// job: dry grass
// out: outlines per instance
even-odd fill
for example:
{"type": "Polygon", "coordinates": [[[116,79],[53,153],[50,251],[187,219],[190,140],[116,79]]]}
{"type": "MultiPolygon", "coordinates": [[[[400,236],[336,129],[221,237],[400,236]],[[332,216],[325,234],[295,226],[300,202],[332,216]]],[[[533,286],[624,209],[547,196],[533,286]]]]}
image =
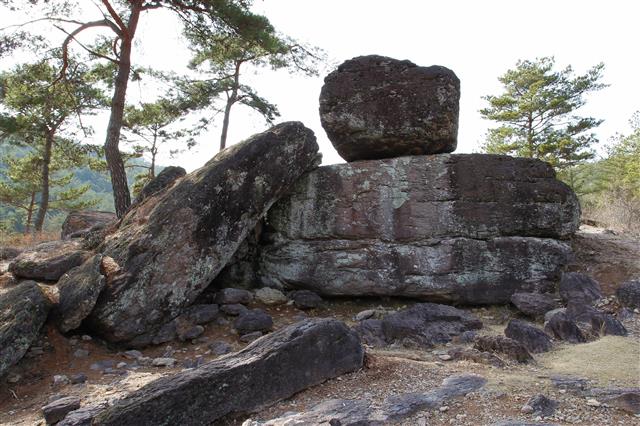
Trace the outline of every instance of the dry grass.
{"type": "Polygon", "coordinates": [[[4,234],[0,233],[0,246],[7,246],[21,248],[25,248],[33,246],[43,242],[51,241],[60,239],[60,235],[59,231],[50,231],[48,232],[44,232],[37,234],[26,234],[18,233],[4,234]]]}
{"type": "Polygon", "coordinates": [[[634,338],[614,336],[606,336],[590,343],[574,345],[567,345],[538,357],[538,362],[552,373],[566,375],[574,375],[594,380],[603,386],[607,386],[612,379],[616,380],[619,385],[640,386],[640,342],[634,338]]]}

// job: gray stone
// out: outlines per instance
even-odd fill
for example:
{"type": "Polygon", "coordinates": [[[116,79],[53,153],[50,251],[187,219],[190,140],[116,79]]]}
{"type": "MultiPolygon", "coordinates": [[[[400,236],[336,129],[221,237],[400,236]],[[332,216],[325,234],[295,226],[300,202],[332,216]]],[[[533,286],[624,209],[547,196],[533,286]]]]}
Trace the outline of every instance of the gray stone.
{"type": "Polygon", "coordinates": [[[77,374],[71,375],[70,379],[70,383],[73,384],[81,384],[86,382],[88,378],[87,377],[84,373],[79,373],[77,374]]]}
{"type": "Polygon", "coordinates": [[[194,325],[178,332],[177,335],[179,340],[183,341],[195,339],[200,336],[204,333],[204,327],[200,325],[194,325]]]}
{"type": "Polygon", "coordinates": [[[524,345],[517,341],[503,336],[479,336],[474,343],[474,348],[483,352],[489,352],[503,354],[520,363],[527,363],[533,361],[533,358],[524,345]]]}
{"type": "Polygon", "coordinates": [[[376,426],[384,424],[379,420],[372,419],[374,411],[371,406],[371,401],[358,400],[331,399],[320,403],[309,410],[301,413],[287,413],[281,417],[264,422],[249,420],[245,421],[241,426],[275,426],[298,425],[321,425],[354,426],[376,426]]]}
{"type": "Polygon", "coordinates": [[[22,251],[21,249],[15,247],[5,246],[0,246],[0,260],[10,260],[18,256],[22,251]]]}
{"type": "Polygon", "coordinates": [[[451,152],[455,150],[457,141],[460,81],[452,71],[442,66],[419,67],[408,61],[401,61],[386,57],[373,55],[354,58],[343,63],[338,69],[327,76],[320,97],[320,111],[321,123],[333,145],[341,156],[348,161],[451,152]]]}
{"type": "Polygon", "coordinates": [[[568,272],[563,274],[560,282],[559,291],[562,300],[566,303],[572,302],[586,304],[592,303],[602,298],[602,293],[600,285],[597,281],[585,274],[573,272],[568,272]]]}
{"type": "Polygon", "coordinates": [[[270,315],[260,309],[253,309],[242,313],[234,322],[233,326],[240,335],[243,335],[259,331],[260,332],[267,332],[271,330],[273,326],[273,321],[270,315]]]}
{"type": "Polygon", "coordinates": [[[123,353],[123,356],[128,359],[135,360],[139,359],[139,358],[143,357],[143,353],[137,350],[128,350],[123,353]]]}
{"type": "Polygon", "coordinates": [[[291,293],[289,296],[294,303],[294,306],[298,308],[303,310],[319,308],[322,304],[323,300],[319,295],[312,291],[306,290],[299,290],[291,293]]]}
{"type": "Polygon", "coordinates": [[[247,307],[241,304],[229,304],[227,305],[222,305],[220,306],[220,310],[225,314],[231,316],[238,316],[243,313],[249,310],[248,309],[247,307]]]}
{"type": "Polygon", "coordinates": [[[194,324],[199,325],[206,324],[215,320],[219,315],[219,306],[215,304],[197,304],[187,308],[185,312],[182,316],[183,317],[194,324]]]}
{"type": "Polygon", "coordinates": [[[554,338],[572,343],[585,343],[587,340],[584,334],[574,321],[567,316],[564,309],[555,313],[545,324],[544,328],[546,332],[554,338]]]}
{"type": "Polygon", "coordinates": [[[257,301],[266,305],[279,305],[287,303],[288,300],[284,293],[279,290],[267,287],[263,287],[255,291],[254,295],[257,301]]]}
{"type": "Polygon", "coordinates": [[[603,400],[606,404],[612,407],[615,407],[631,414],[640,414],[640,392],[628,392],[603,400]]]}
{"type": "Polygon", "coordinates": [[[83,250],[80,242],[76,241],[52,241],[39,244],[33,248],[23,251],[20,255],[13,259],[9,265],[9,270],[17,277],[45,281],[58,281],[62,275],[71,269],[82,264],[90,255],[87,251],[83,250]]]}
{"type": "Polygon", "coordinates": [[[137,198],[133,201],[133,206],[140,204],[146,199],[170,187],[179,179],[186,175],[185,169],[181,167],[170,166],[164,168],[156,177],[144,185],[137,198]]]}
{"type": "Polygon", "coordinates": [[[278,288],[305,288],[330,296],[405,296],[425,300],[475,304],[507,303],[514,292],[547,291],[571,256],[570,246],[554,238],[566,238],[576,231],[580,211],[576,196],[566,185],[556,179],[552,166],[536,160],[479,154],[444,155],[418,156],[326,166],[307,174],[296,183],[289,196],[281,200],[269,211],[267,228],[260,251],[257,274],[265,285],[278,288]]]}
{"type": "Polygon", "coordinates": [[[526,349],[531,353],[538,353],[550,351],[552,347],[551,338],[543,331],[529,323],[516,319],[512,319],[508,324],[504,332],[505,336],[515,340],[523,344],[526,349]]]}
{"type": "Polygon", "coordinates": [[[526,404],[533,409],[532,415],[537,416],[548,417],[553,415],[558,406],[558,402],[547,397],[541,394],[537,394],[529,399],[526,404]]]}
{"type": "Polygon", "coordinates": [[[8,369],[22,358],[30,347],[37,339],[40,331],[46,320],[50,307],[50,302],[36,283],[32,281],[24,281],[15,286],[7,289],[0,289],[0,377],[4,376],[8,369]]]}
{"type": "Polygon", "coordinates": [[[85,358],[89,356],[89,351],[84,349],[78,349],[74,351],[73,356],[77,358],[85,358]]]}
{"type": "Polygon", "coordinates": [[[65,239],[82,237],[91,230],[103,228],[117,220],[117,216],[113,212],[95,211],[75,211],[68,214],[62,225],[61,235],[61,239],[65,239]]]}
{"type": "Polygon", "coordinates": [[[252,294],[248,290],[233,288],[224,288],[216,293],[215,302],[219,304],[249,304],[252,300],[252,294]]]}
{"type": "Polygon", "coordinates": [[[550,379],[553,385],[557,388],[571,391],[579,393],[585,391],[589,388],[589,381],[584,378],[569,376],[551,376],[550,379]]]}
{"type": "Polygon", "coordinates": [[[89,326],[107,340],[113,342],[128,342],[134,339],[148,343],[157,330],[180,314],[195,301],[198,296],[227,263],[247,235],[264,216],[273,203],[287,193],[294,182],[317,165],[318,147],[313,132],[296,121],[281,124],[221,152],[201,168],[183,178],[176,184],[151,196],[124,216],[117,230],[107,236],[102,246],[102,253],[112,258],[123,269],[110,285],[106,286],[89,319],[89,326]]]}
{"type": "Polygon", "coordinates": [[[578,301],[569,303],[566,310],[566,317],[576,322],[578,326],[582,325],[584,329],[588,329],[593,336],[609,335],[626,336],[628,332],[622,323],[610,314],[602,312],[591,306],[578,301]]]}
{"type": "Polygon", "coordinates": [[[638,280],[633,280],[622,283],[616,292],[618,299],[622,305],[632,309],[636,309],[640,308],[640,279],[638,280]]]}
{"type": "Polygon", "coordinates": [[[216,355],[223,355],[229,353],[233,351],[233,349],[231,345],[223,341],[215,341],[208,345],[208,346],[211,351],[216,355]]]}
{"type": "Polygon", "coordinates": [[[106,278],[102,271],[102,264],[103,256],[99,254],[89,259],[82,265],[72,269],[62,276],[57,285],[59,294],[58,301],[54,306],[52,312],[52,316],[58,327],[61,332],[66,333],[79,327],[84,319],[90,314],[100,294],[106,283],[106,278]]]}
{"type": "Polygon", "coordinates": [[[257,332],[248,333],[241,336],[240,336],[239,340],[244,343],[249,343],[263,336],[263,333],[260,331],[255,331],[257,332]]]}
{"type": "Polygon", "coordinates": [[[43,407],[42,410],[47,425],[55,424],[59,422],[70,412],[80,408],[80,399],[76,397],[66,397],[57,400],[43,407]]]}
{"type": "Polygon", "coordinates": [[[157,367],[173,367],[175,364],[177,360],[175,358],[165,357],[161,357],[157,358],[154,358],[152,362],[152,366],[157,367]]]}
{"type": "Polygon", "coordinates": [[[134,425],[139,426],[165,424],[201,425],[214,423],[228,415],[239,416],[288,397],[309,387],[362,367],[364,353],[356,334],[341,322],[329,319],[316,319],[297,323],[279,330],[254,342],[239,352],[205,364],[200,367],[156,380],[133,392],[99,414],[94,420],[95,424],[125,426],[134,425]]]}
{"type": "Polygon", "coordinates": [[[107,403],[95,404],[97,405],[86,406],[71,412],[67,414],[63,420],[56,425],[58,426],[91,426],[93,418],[100,412],[107,407],[107,403]]]}
{"type": "Polygon", "coordinates": [[[555,300],[551,295],[538,293],[514,293],[511,297],[511,302],[515,305],[518,310],[526,315],[536,318],[539,317],[543,317],[545,313],[557,307],[557,304],[555,300]]]}
{"type": "Polygon", "coordinates": [[[54,375],[52,381],[52,385],[55,389],[56,388],[62,387],[70,383],[70,379],[65,375],[61,374],[59,375],[54,375]]]}

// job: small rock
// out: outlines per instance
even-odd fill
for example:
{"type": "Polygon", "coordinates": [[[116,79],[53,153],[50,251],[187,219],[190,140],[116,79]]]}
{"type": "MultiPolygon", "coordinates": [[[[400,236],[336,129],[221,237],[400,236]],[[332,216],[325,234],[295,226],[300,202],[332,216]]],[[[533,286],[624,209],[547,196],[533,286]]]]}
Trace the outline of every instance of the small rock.
{"type": "Polygon", "coordinates": [[[557,312],[545,323],[544,330],[556,339],[563,340],[572,343],[585,343],[587,340],[584,334],[574,321],[567,316],[564,309],[557,312]]]}
{"type": "Polygon", "coordinates": [[[552,347],[551,338],[541,330],[534,326],[522,320],[513,319],[508,324],[504,332],[505,336],[515,340],[523,344],[528,351],[532,353],[548,352],[552,347]]]}
{"type": "Polygon", "coordinates": [[[441,354],[443,355],[438,355],[438,358],[443,361],[448,361],[452,360],[452,356],[448,354],[441,354]]]}
{"type": "Polygon", "coordinates": [[[224,313],[231,316],[238,316],[243,313],[249,310],[248,309],[247,307],[241,304],[227,304],[222,306],[221,305],[220,310],[224,313]]]}
{"type": "Polygon", "coordinates": [[[63,419],[69,412],[80,408],[80,399],[76,397],[66,397],[57,400],[43,407],[42,410],[46,423],[49,425],[57,423],[63,419]]]}
{"type": "Polygon", "coordinates": [[[70,382],[69,378],[65,375],[54,375],[52,385],[53,383],[53,387],[60,387],[69,384],[70,382]]]}
{"type": "Polygon", "coordinates": [[[637,415],[640,414],[640,392],[626,392],[608,399],[604,401],[608,405],[619,409],[629,413],[637,415]]]}
{"type": "Polygon", "coordinates": [[[206,362],[202,356],[198,356],[193,359],[188,359],[184,360],[183,365],[183,367],[188,369],[197,368],[206,362]]]}
{"type": "Polygon", "coordinates": [[[194,339],[198,337],[204,333],[204,327],[201,325],[196,325],[183,330],[179,330],[178,333],[178,338],[182,341],[184,341],[194,339]]]}
{"type": "Polygon", "coordinates": [[[544,316],[546,312],[556,308],[557,304],[553,297],[551,295],[538,293],[514,293],[511,297],[511,301],[519,311],[527,315],[535,318],[544,316]]]}
{"type": "Polygon", "coordinates": [[[240,335],[243,335],[259,331],[265,332],[270,331],[273,326],[273,321],[270,315],[269,315],[264,311],[260,309],[252,309],[254,310],[247,311],[241,314],[234,323],[234,327],[240,335]]]}
{"type": "Polygon", "coordinates": [[[440,412],[444,412],[443,413],[448,411],[449,409],[449,407],[447,406],[441,406],[439,409],[440,412]]]}
{"type": "Polygon", "coordinates": [[[127,367],[129,365],[125,362],[121,362],[116,365],[117,370],[118,369],[123,369],[127,367]]]}
{"type": "Polygon", "coordinates": [[[295,306],[300,309],[306,310],[307,309],[314,309],[320,307],[323,301],[321,297],[313,291],[307,290],[299,290],[291,293],[289,296],[293,301],[295,306]]]}
{"type": "Polygon", "coordinates": [[[510,338],[501,336],[479,336],[474,345],[474,348],[480,351],[484,351],[504,354],[521,363],[526,363],[532,361],[533,358],[524,346],[519,342],[510,338]]]}
{"type": "Polygon", "coordinates": [[[223,355],[232,352],[233,348],[227,343],[223,341],[215,341],[208,345],[208,346],[212,351],[215,355],[223,355]]]}
{"type": "Polygon", "coordinates": [[[354,320],[357,321],[362,321],[371,318],[375,315],[376,311],[372,309],[368,309],[370,310],[366,310],[362,311],[355,315],[354,320]]]}
{"type": "Polygon", "coordinates": [[[467,344],[472,343],[476,340],[477,336],[477,332],[473,330],[468,330],[463,332],[459,335],[454,337],[452,340],[454,343],[467,344]]]}
{"type": "Polygon", "coordinates": [[[83,373],[80,373],[72,375],[71,374],[70,381],[73,384],[81,384],[86,382],[87,380],[87,376],[83,373]]]}
{"type": "Polygon", "coordinates": [[[524,414],[532,414],[534,411],[533,407],[527,404],[526,404],[522,406],[521,411],[524,414]]]}
{"type": "Polygon", "coordinates": [[[219,304],[249,304],[252,300],[252,296],[250,292],[246,290],[233,288],[225,288],[216,293],[215,302],[219,304]]]}
{"type": "Polygon", "coordinates": [[[586,404],[588,406],[595,407],[599,407],[601,406],[600,402],[595,399],[594,399],[590,398],[592,399],[587,399],[586,404]]]}
{"type": "Polygon", "coordinates": [[[254,332],[242,335],[239,339],[240,341],[245,343],[249,343],[263,336],[263,333],[259,331],[255,331],[257,332],[254,332]]]}
{"type": "Polygon", "coordinates": [[[218,304],[197,304],[190,307],[180,316],[185,318],[189,322],[198,325],[206,324],[218,318],[220,310],[218,304]]]}
{"type": "Polygon", "coordinates": [[[78,350],[74,351],[73,356],[77,358],[85,358],[89,356],[89,351],[84,349],[76,349],[78,350]]]}
{"type": "Polygon", "coordinates": [[[15,384],[19,382],[22,378],[23,377],[19,374],[15,373],[8,375],[6,382],[10,384],[15,384]]]}
{"type": "Polygon", "coordinates": [[[548,417],[553,415],[558,405],[557,401],[552,400],[541,394],[537,394],[530,399],[529,400],[526,405],[530,406],[532,409],[533,415],[538,416],[548,417]]]}
{"type": "Polygon", "coordinates": [[[259,289],[255,291],[255,297],[257,301],[266,305],[279,305],[287,303],[287,297],[279,290],[272,288],[268,287],[264,287],[259,289]]]}
{"type": "Polygon", "coordinates": [[[123,353],[123,356],[128,359],[135,360],[139,359],[139,358],[143,357],[143,353],[137,350],[128,350],[123,353]]]}
{"type": "Polygon", "coordinates": [[[616,294],[620,303],[624,306],[632,309],[636,309],[640,308],[640,279],[636,279],[622,283],[618,289],[616,290],[616,294]]]}
{"type": "Polygon", "coordinates": [[[84,341],[92,341],[92,337],[88,335],[82,335],[81,338],[84,341]]]}
{"type": "Polygon", "coordinates": [[[151,365],[153,361],[152,358],[144,356],[140,357],[135,361],[140,365],[143,366],[149,366],[151,365]]]}
{"type": "Polygon", "coordinates": [[[172,367],[176,364],[176,359],[174,358],[154,358],[152,362],[152,365],[156,367],[172,367]]]}

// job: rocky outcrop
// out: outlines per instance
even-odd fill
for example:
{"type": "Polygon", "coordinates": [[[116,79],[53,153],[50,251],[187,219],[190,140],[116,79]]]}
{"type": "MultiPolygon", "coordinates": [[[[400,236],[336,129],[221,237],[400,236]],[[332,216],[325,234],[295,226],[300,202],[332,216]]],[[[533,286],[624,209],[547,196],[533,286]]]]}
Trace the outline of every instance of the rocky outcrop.
{"type": "Polygon", "coordinates": [[[638,280],[633,280],[622,283],[618,289],[616,290],[616,294],[619,300],[622,305],[632,309],[636,309],[640,308],[640,279],[636,279],[638,280]]]}
{"type": "Polygon", "coordinates": [[[348,60],[327,76],[320,97],[320,116],[322,125],[338,153],[347,161],[388,158],[410,155],[445,153],[454,151],[457,145],[460,81],[452,71],[442,66],[420,67],[408,61],[401,61],[386,57],[371,55],[348,60]]]}
{"type": "Polygon", "coordinates": [[[568,244],[557,240],[571,235],[578,228],[579,206],[575,194],[557,179],[550,165],[536,160],[490,155],[447,155],[443,154],[361,162],[322,167],[308,174],[297,183],[289,196],[277,203],[268,215],[268,225],[261,249],[258,274],[265,285],[273,287],[294,287],[310,289],[324,295],[359,295],[408,296],[427,300],[477,304],[508,302],[514,292],[546,289],[550,282],[557,280],[571,253],[568,244]]]}
{"type": "Polygon", "coordinates": [[[60,331],[64,333],[79,327],[84,319],[90,314],[106,282],[106,278],[103,273],[102,266],[103,256],[99,254],[93,257],[80,266],[72,269],[64,275],[57,284],[58,290],[58,303],[53,307],[52,316],[60,331]]]}
{"type": "Polygon", "coordinates": [[[0,378],[6,373],[7,369],[19,361],[37,338],[41,328],[45,322],[50,308],[50,303],[43,293],[38,284],[32,281],[24,281],[15,286],[7,289],[0,289],[0,378]]]}
{"type": "Polygon", "coordinates": [[[90,231],[100,229],[117,220],[117,216],[113,212],[93,211],[77,211],[69,213],[69,214],[63,223],[61,233],[61,239],[65,239],[82,237],[90,231]]]}
{"type": "Polygon", "coordinates": [[[9,266],[9,271],[13,273],[16,277],[44,281],[58,281],[62,275],[71,269],[82,264],[90,256],[89,252],[85,251],[79,241],[53,241],[39,244],[32,248],[24,251],[19,255],[13,259],[9,266]]]}
{"type": "Polygon", "coordinates": [[[142,201],[174,184],[176,180],[185,176],[186,172],[183,167],[170,166],[165,168],[154,178],[144,186],[135,200],[134,205],[140,204],[142,201]]]}
{"type": "Polygon", "coordinates": [[[364,354],[357,335],[341,322],[329,319],[317,319],[300,322],[282,329],[254,342],[241,351],[203,365],[197,368],[159,379],[135,391],[98,415],[92,424],[99,425],[138,426],[163,424],[208,425],[225,416],[247,414],[259,408],[288,397],[304,389],[340,375],[361,368],[364,354]]]}
{"type": "Polygon", "coordinates": [[[107,236],[102,246],[102,253],[114,259],[121,271],[104,290],[88,320],[93,329],[109,340],[122,342],[137,339],[137,343],[151,342],[154,334],[164,323],[168,323],[190,305],[227,263],[242,242],[275,201],[284,195],[301,175],[315,167],[318,159],[318,148],[313,132],[296,121],[282,124],[222,151],[200,169],[184,177],[174,185],[145,199],[125,216],[117,231],[107,236]]]}

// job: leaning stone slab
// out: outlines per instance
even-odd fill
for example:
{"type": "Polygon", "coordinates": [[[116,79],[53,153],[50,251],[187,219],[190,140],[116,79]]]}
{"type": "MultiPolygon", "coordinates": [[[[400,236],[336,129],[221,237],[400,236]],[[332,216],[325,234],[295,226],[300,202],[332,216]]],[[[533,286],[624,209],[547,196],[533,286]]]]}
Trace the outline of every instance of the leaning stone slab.
{"type": "Polygon", "coordinates": [[[50,307],[50,303],[43,293],[38,284],[32,281],[23,281],[22,283],[7,289],[0,289],[0,378],[6,373],[7,369],[19,361],[24,355],[33,342],[37,339],[40,330],[46,320],[50,307]]]}
{"type": "Polygon", "coordinates": [[[93,211],[78,211],[69,213],[62,226],[61,235],[61,239],[66,239],[85,236],[84,235],[93,229],[103,228],[109,224],[117,220],[117,216],[113,212],[93,211]]]}
{"type": "Polygon", "coordinates": [[[9,266],[9,271],[18,277],[28,279],[47,281],[56,281],[65,273],[71,269],[82,264],[91,255],[82,248],[80,241],[53,241],[40,244],[31,249],[26,250],[12,260],[9,266]]]}
{"type": "Polygon", "coordinates": [[[150,195],[124,217],[118,231],[106,237],[101,253],[114,259],[121,271],[103,291],[89,320],[93,328],[107,340],[123,342],[135,339],[141,343],[152,340],[153,335],[160,327],[180,314],[204,290],[230,259],[247,235],[265,215],[274,202],[281,198],[302,175],[317,166],[318,148],[313,132],[297,122],[288,122],[256,135],[219,153],[203,167],[188,175],[166,190],[150,195]]]}
{"type": "Polygon", "coordinates": [[[326,166],[307,174],[293,188],[289,196],[281,200],[269,212],[267,233],[263,240],[269,242],[261,247],[258,275],[265,285],[275,287],[303,287],[325,295],[346,296],[407,296],[426,300],[478,304],[508,302],[513,292],[546,290],[550,282],[557,280],[571,255],[570,245],[556,239],[569,237],[578,228],[579,206],[575,194],[564,184],[556,179],[552,167],[537,160],[490,155],[444,155],[418,156],[326,166]]]}
{"type": "Polygon", "coordinates": [[[364,354],[363,349],[356,334],[343,323],[332,319],[316,319],[299,322],[257,340],[239,352],[225,356],[195,369],[182,372],[174,376],[159,379],[132,393],[98,415],[94,420],[94,425],[140,426],[165,424],[200,425],[209,425],[226,416],[247,414],[329,379],[361,368],[364,354]]]}

